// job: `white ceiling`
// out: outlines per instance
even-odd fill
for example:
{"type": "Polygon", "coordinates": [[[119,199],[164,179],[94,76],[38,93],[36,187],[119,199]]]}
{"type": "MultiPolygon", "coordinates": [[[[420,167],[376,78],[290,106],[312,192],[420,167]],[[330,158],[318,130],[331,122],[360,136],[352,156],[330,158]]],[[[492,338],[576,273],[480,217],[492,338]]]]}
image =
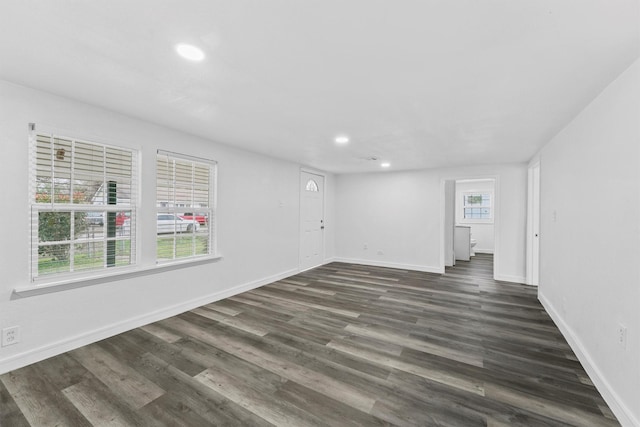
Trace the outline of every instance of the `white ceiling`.
{"type": "Polygon", "coordinates": [[[337,173],[379,170],[379,161],[362,160],[373,156],[390,162],[393,170],[526,161],[640,55],[639,0],[266,0],[93,0],[0,0],[0,78],[94,104],[210,139],[337,173]],[[177,57],[173,48],[179,42],[192,43],[204,49],[207,58],[199,64],[177,57]],[[333,138],[344,133],[352,140],[347,146],[335,146],[333,138]]]}

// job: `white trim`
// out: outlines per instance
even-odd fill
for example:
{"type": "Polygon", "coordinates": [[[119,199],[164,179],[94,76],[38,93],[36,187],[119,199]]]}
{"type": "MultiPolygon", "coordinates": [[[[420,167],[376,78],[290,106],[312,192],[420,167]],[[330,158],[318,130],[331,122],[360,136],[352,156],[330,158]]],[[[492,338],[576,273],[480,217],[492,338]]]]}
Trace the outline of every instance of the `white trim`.
{"type": "Polygon", "coordinates": [[[526,258],[525,271],[526,279],[525,283],[529,285],[533,285],[532,275],[532,265],[533,241],[532,243],[533,235],[533,221],[532,217],[533,211],[533,184],[532,179],[534,166],[529,165],[527,172],[527,206],[526,229],[526,246],[525,250],[526,258]]]}
{"type": "MultiPolygon", "coordinates": [[[[315,269],[319,267],[321,267],[329,263],[330,262],[325,260],[324,262],[320,264],[315,266],[309,267],[303,270],[299,268],[298,268],[297,272],[300,273],[301,273],[315,269]]],[[[331,262],[333,262],[332,260],[331,262]]]]}
{"type": "Polygon", "coordinates": [[[188,258],[177,261],[170,261],[145,267],[117,267],[112,271],[100,270],[100,274],[89,275],[85,274],[75,274],[71,273],[57,280],[34,285],[24,286],[18,286],[13,289],[13,293],[22,297],[37,295],[88,286],[119,280],[137,277],[197,265],[218,261],[222,259],[222,256],[203,256],[196,258],[188,258]]]}
{"type": "Polygon", "coordinates": [[[77,348],[127,331],[132,329],[176,315],[213,302],[239,294],[291,276],[298,273],[298,269],[291,269],[275,275],[243,284],[182,303],[118,322],[90,332],[84,333],[68,338],[0,360],[0,374],[2,374],[77,348]]]}
{"type": "Polygon", "coordinates": [[[538,295],[538,299],[546,311],[552,319],[576,355],[591,380],[622,426],[640,426],[640,421],[634,415],[611,386],[593,360],[585,347],[569,325],[563,319],[548,299],[543,294],[539,288],[538,295]]]}
{"type": "Polygon", "coordinates": [[[352,258],[334,257],[329,262],[340,262],[347,263],[391,268],[432,273],[441,274],[445,274],[444,267],[434,266],[419,265],[399,263],[379,261],[375,261],[352,258]]]}
{"type": "Polygon", "coordinates": [[[307,173],[324,177],[327,172],[321,170],[308,167],[304,166],[302,166],[299,168],[300,172],[307,172],[307,173]]]}
{"type": "MultiPolygon", "coordinates": [[[[439,239],[440,237],[439,257],[439,261],[438,270],[445,272],[445,261],[446,219],[446,179],[442,178],[440,180],[440,195],[439,200],[440,210],[439,239]]],[[[455,210],[455,201],[454,203],[454,212],[455,210]]],[[[455,255],[454,257],[454,266],[455,264],[455,255]]],[[[454,194],[454,200],[455,198],[455,192],[454,194]]],[[[455,227],[455,220],[454,225],[455,227]]]]}
{"type": "MultiPolygon", "coordinates": [[[[538,192],[539,194],[540,176],[540,159],[530,164],[527,170],[527,205],[526,234],[526,284],[537,286],[540,284],[538,283],[534,283],[533,273],[534,255],[534,240],[536,239],[534,229],[534,205],[533,207],[535,192],[534,173],[534,169],[538,168],[538,192]]],[[[540,209],[540,198],[538,193],[538,214],[537,219],[538,233],[539,235],[540,221],[539,213],[540,209]]],[[[539,245],[538,247],[538,271],[539,269],[539,245]]],[[[538,272],[538,281],[539,283],[539,270],[538,272]]]]}
{"type": "Polygon", "coordinates": [[[526,278],[524,276],[504,275],[494,274],[494,280],[498,281],[502,281],[515,283],[520,284],[525,284],[525,282],[526,278]]]}
{"type": "Polygon", "coordinates": [[[494,250],[492,249],[485,249],[479,248],[481,249],[475,248],[474,247],[474,251],[477,255],[478,253],[487,254],[494,254],[494,250]]]}
{"type": "Polygon", "coordinates": [[[157,149],[156,154],[158,155],[176,158],[193,162],[200,163],[204,163],[217,166],[218,162],[212,159],[204,158],[176,152],[159,149],[157,149]]]}
{"type": "Polygon", "coordinates": [[[517,283],[522,283],[523,280],[519,277],[513,276],[511,278],[516,280],[510,280],[507,278],[500,278],[505,276],[501,275],[501,255],[500,246],[501,240],[500,231],[502,226],[501,211],[501,197],[500,178],[499,174],[494,176],[493,202],[494,214],[493,212],[494,226],[494,251],[493,264],[494,280],[513,281],[517,283]]]}

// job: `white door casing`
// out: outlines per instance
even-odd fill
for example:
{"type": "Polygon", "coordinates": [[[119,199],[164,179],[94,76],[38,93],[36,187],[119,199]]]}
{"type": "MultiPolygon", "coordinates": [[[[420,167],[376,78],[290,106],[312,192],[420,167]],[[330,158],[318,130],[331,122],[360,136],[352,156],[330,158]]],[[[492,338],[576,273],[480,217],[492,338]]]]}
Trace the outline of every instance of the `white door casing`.
{"type": "Polygon", "coordinates": [[[455,180],[446,180],[444,183],[445,198],[444,213],[445,217],[444,224],[444,267],[455,265],[454,240],[455,220],[455,180]]]}
{"type": "Polygon", "coordinates": [[[540,235],[540,163],[537,163],[529,168],[528,175],[528,202],[527,233],[527,249],[526,282],[531,285],[539,286],[539,257],[540,235]]]}
{"type": "Polygon", "coordinates": [[[300,178],[300,254],[299,267],[301,271],[316,267],[323,264],[324,256],[324,177],[319,175],[303,171],[301,171],[300,178]]]}

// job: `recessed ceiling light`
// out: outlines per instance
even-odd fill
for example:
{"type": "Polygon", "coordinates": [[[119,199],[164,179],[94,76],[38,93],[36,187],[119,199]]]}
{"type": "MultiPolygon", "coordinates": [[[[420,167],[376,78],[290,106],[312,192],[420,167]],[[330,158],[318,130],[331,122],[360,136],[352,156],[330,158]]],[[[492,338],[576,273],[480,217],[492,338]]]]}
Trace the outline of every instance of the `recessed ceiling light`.
{"type": "Polygon", "coordinates": [[[176,49],[179,55],[186,59],[194,61],[199,61],[203,60],[205,55],[203,51],[197,47],[189,44],[177,44],[176,49]]]}
{"type": "Polygon", "coordinates": [[[384,168],[386,168],[390,167],[390,163],[386,162],[382,162],[380,166],[384,168]]]}
{"type": "Polygon", "coordinates": [[[339,136],[335,138],[335,142],[338,144],[345,144],[349,142],[349,138],[346,136],[339,136]]]}

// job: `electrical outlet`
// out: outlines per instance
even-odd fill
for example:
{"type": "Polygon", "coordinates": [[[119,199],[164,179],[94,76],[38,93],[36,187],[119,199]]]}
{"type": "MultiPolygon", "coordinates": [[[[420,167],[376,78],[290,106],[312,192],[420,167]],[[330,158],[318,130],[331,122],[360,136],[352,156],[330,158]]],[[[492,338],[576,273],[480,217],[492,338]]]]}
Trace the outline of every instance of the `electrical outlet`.
{"type": "Polygon", "coordinates": [[[363,250],[367,250],[368,249],[368,245],[366,244],[363,245],[363,250]]]}
{"type": "Polygon", "coordinates": [[[617,338],[618,336],[618,343],[623,349],[626,348],[627,334],[627,328],[623,324],[619,324],[618,329],[617,338]]]}
{"type": "Polygon", "coordinates": [[[20,326],[14,326],[2,329],[2,347],[7,346],[19,343],[20,341],[20,326]]]}

